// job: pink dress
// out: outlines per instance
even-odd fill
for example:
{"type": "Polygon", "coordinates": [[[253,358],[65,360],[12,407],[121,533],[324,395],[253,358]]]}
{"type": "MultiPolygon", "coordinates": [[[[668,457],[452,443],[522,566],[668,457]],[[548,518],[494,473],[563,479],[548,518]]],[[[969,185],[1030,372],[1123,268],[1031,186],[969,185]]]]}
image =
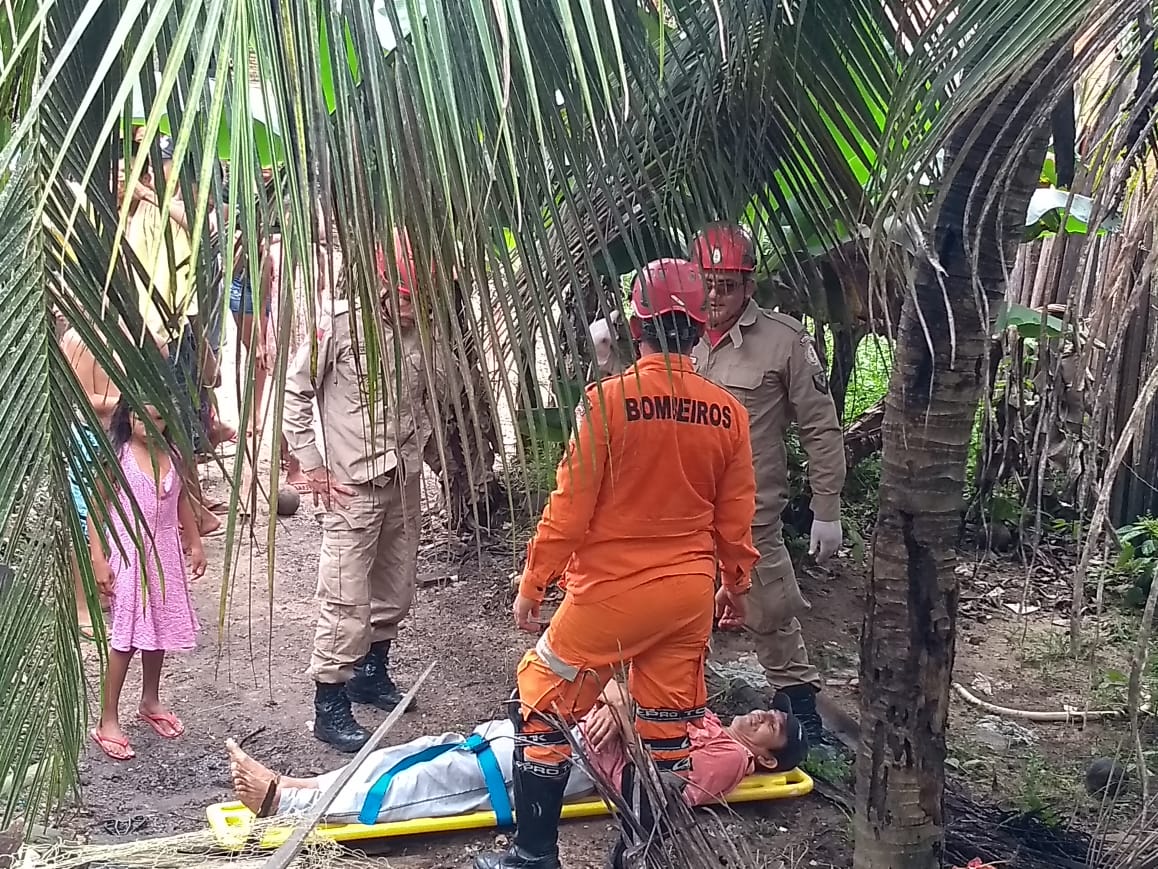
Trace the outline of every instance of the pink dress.
{"type": "Polygon", "coordinates": [[[119,501],[130,523],[127,527],[114,508],[111,512],[114,539],[108,540],[108,560],[114,579],[110,626],[110,645],[116,651],[186,651],[195,648],[199,624],[190,600],[185,559],[180,540],[178,524],[178,507],[182,486],[174,462],[158,489],[152,474],[142,471],[129,446],[124,446],[120,455],[122,470],[146,525],[135,534],[129,532],[140,520],[132,513],[132,501],[125,491],[120,492],[119,501]]]}

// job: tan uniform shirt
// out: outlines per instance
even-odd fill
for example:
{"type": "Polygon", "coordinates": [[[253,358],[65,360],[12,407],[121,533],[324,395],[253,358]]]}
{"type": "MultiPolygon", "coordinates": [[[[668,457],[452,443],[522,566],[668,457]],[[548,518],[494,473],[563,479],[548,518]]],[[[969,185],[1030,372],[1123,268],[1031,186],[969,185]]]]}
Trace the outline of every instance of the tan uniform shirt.
{"type": "Polygon", "coordinates": [[[382,373],[374,387],[378,392],[372,396],[366,348],[366,334],[359,332],[357,348],[354,344],[348,302],[335,301],[333,314],[319,331],[316,379],[311,372],[311,342],[300,347],[287,378],[283,429],[288,445],[307,472],[325,465],[339,482],[361,484],[378,481],[400,466],[407,475],[421,472],[423,451],[433,432],[425,408],[429,393],[417,330],[396,333],[388,324],[382,324],[382,373]],[[316,442],[312,401],[316,396],[327,460],[323,458],[316,442]]]}
{"type": "Polygon", "coordinates": [[[809,460],[808,468],[812,494],[811,507],[817,519],[827,521],[839,520],[841,493],[845,476],[843,435],[829,390],[826,375],[812,340],[800,322],[788,316],[764,310],[752,300],[736,324],[713,349],[705,335],[693,352],[698,372],[726,388],[744,403],[749,415],[757,489],[755,526],[781,527],[781,514],[787,502],[788,479],[785,434],[793,418],[799,423],[800,438],[809,460]]]}

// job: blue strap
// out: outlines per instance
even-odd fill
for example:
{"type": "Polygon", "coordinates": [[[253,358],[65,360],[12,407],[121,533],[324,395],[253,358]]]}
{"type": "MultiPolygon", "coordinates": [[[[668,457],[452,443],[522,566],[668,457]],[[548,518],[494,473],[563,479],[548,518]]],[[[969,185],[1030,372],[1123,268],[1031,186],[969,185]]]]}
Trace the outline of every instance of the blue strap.
{"type": "Polygon", "coordinates": [[[461,748],[461,743],[451,743],[431,747],[404,758],[385,771],[377,780],[368,792],[358,819],[364,825],[376,824],[384,799],[393,780],[400,773],[422,763],[428,762],[446,753],[461,748]]]}
{"type": "Polygon", "coordinates": [[[428,762],[454,750],[466,750],[474,753],[483,775],[489,798],[499,826],[504,827],[512,826],[514,821],[513,812],[502,771],[489,742],[476,733],[465,742],[433,746],[403,758],[383,773],[375,782],[368,793],[358,817],[359,822],[365,825],[376,824],[381,808],[392,782],[397,775],[420,764],[428,762]]]}
{"type": "Polygon", "coordinates": [[[492,808],[495,814],[498,827],[509,827],[514,825],[514,815],[503,774],[489,742],[476,733],[465,742],[462,747],[475,753],[484,778],[492,808]]]}

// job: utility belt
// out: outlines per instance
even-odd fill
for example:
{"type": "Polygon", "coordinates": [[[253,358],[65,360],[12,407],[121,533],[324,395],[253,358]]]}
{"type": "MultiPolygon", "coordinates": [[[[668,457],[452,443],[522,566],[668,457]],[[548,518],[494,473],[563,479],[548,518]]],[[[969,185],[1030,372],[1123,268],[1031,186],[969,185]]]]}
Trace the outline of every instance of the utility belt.
{"type": "Polygon", "coordinates": [[[433,760],[451,751],[468,751],[474,754],[481,770],[498,826],[508,827],[514,824],[513,810],[501,768],[488,740],[476,733],[462,743],[433,746],[401,759],[378,777],[369,791],[358,817],[359,822],[365,825],[376,825],[381,808],[392,782],[396,776],[407,770],[433,760]]]}

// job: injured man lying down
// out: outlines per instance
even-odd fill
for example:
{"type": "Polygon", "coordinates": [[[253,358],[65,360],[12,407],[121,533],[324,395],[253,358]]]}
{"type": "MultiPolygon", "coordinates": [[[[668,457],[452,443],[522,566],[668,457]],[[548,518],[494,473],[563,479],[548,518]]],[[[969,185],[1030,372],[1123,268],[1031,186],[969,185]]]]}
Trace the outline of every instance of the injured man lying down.
{"type": "MultiPolygon", "coordinates": [[[[501,827],[510,824],[512,767],[515,753],[514,724],[508,720],[494,720],[477,727],[469,738],[457,733],[421,737],[404,744],[374,751],[341,791],[325,815],[329,823],[384,823],[493,810],[501,827]]],[[[785,697],[777,694],[771,710],[757,710],[738,716],[726,728],[711,711],[691,727],[692,765],[683,794],[692,806],[719,802],[753,772],[789,771],[805,758],[808,746],[802,727],[792,715],[785,697]]],[[[259,817],[306,812],[342,773],[342,768],[311,779],[279,776],[242,751],[233,740],[226,741],[236,798],[259,817]]],[[[616,681],[609,684],[596,707],[572,732],[583,743],[590,765],[618,789],[627,757],[624,741],[629,700],[616,681]]],[[[592,796],[596,790],[589,771],[576,764],[565,791],[568,799],[592,796]]]]}

